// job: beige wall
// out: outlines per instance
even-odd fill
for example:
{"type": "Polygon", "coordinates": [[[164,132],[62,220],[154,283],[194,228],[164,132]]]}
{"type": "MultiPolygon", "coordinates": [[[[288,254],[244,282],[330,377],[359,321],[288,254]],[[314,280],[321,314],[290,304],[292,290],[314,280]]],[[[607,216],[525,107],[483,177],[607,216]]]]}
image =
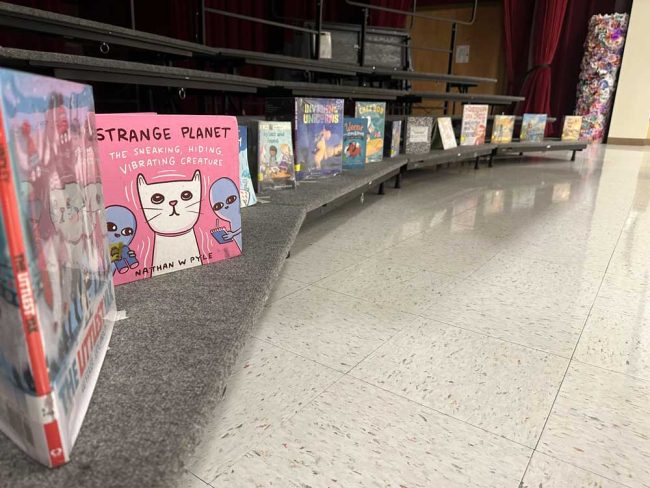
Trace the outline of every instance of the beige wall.
{"type": "MultiPolygon", "coordinates": [[[[453,64],[453,74],[497,78],[499,83],[493,84],[486,83],[470,89],[472,93],[505,93],[505,63],[502,44],[503,30],[502,4],[500,0],[479,2],[476,22],[471,26],[457,25],[457,45],[469,44],[470,48],[470,62],[466,64],[453,64]]],[[[411,32],[413,45],[445,48],[449,47],[451,32],[451,23],[416,18],[411,32]]],[[[448,60],[446,53],[442,53],[413,49],[412,54],[415,71],[426,72],[446,73],[448,60]]],[[[464,5],[455,8],[425,8],[417,9],[420,13],[450,18],[469,19],[471,15],[471,8],[464,5]]],[[[413,86],[415,90],[444,91],[444,84],[435,84],[423,81],[414,81],[413,86]]],[[[442,108],[442,101],[424,100],[420,106],[424,106],[428,109],[442,108]]],[[[456,104],[456,113],[462,113],[462,104],[456,104]]],[[[415,110],[416,115],[422,112],[415,110]]]]}
{"type": "Polygon", "coordinates": [[[609,139],[647,139],[650,131],[649,123],[650,119],[650,0],[635,0],[633,4],[623,60],[609,132],[609,139]]]}

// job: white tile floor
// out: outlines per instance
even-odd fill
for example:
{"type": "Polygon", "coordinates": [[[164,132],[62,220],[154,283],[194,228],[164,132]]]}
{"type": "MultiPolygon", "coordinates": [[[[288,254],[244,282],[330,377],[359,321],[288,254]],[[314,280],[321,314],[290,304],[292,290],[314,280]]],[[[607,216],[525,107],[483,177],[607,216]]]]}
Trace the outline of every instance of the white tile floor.
{"type": "Polygon", "coordinates": [[[192,461],[184,484],[189,487],[389,487],[393,488],[502,487],[650,487],[650,153],[623,147],[593,147],[571,164],[565,153],[499,164],[476,172],[467,166],[408,174],[401,190],[389,190],[385,196],[367,195],[364,204],[351,204],[303,229],[261,321],[230,380],[226,396],[192,461]]]}

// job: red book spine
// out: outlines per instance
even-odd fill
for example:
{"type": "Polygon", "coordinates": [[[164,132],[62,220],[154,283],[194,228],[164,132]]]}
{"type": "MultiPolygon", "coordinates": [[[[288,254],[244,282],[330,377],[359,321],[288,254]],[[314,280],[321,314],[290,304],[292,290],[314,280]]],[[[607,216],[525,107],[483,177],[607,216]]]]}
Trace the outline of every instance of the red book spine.
{"type": "MultiPolygon", "coordinates": [[[[40,397],[51,393],[51,385],[47,367],[36,303],[29,270],[29,265],[21,223],[20,210],[17,199],[6,136],[2,122],[2,109],[0,106],[0,208],[2,212],[17,293],[19,306],[31,369],[34,381],[36,395],[40,397]]],[[[56,467],[66,462],[58,422],[56,418],[44,424],[44,428],[51,466],[56,467]]]]}

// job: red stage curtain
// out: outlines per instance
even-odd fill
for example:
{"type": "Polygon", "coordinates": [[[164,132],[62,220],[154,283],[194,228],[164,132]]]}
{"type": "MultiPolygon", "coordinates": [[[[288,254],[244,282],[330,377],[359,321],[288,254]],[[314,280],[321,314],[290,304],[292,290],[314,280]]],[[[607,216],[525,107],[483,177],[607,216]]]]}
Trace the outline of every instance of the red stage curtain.
{"type": "Polygon", "coordinates": [[[534,7],[534,2],[530,1],[514,0],[503,0],[504,28],[504,45],[507,76],[507,94],[512,95],[517,95],[520,93],[522,82],[528,67],[528,63],[530,40],[530,34],[532,23],[534,7]]]}
{"type": "Polygon", "coordinates": [[[540,113],[549,113],[550,109],[552,73],[551,67],[561,34],[568,0],[538,0],[535,18],[532,41],[532,60],[533,66],[527,76],[522,89],[522,95],[527,98],[521,105],[519,112],[540,113]]]}
{"type": "Polygon", "coordinates": [[[552,136],[560,136],[563,122],[563,116],[573,114],[576,102],[576,91],[580,70],[580,65],[584,52],[583,45],[587,34],[589,21],[592,15],[630,11],[631,1],[611,0],[571,0],[567,5],[562,34],[559,41],[557,51],[553,62],[552,79],[553,94],[550,103],[550,114],[558,119],[552,126],[552,136]]]}
{"type": "MultiPolygon", "coordinates": [[[[369,25],[373,26],[395,28],[404,28],[406,24],[407,18],[406,16],[384,11],[374,10],[370,10],[369,15],[369,25]]],[[[371,0],[368,2],[372,5],[377,6],[405,11],[412,11],[413,5],[413,0],[371,0]]],[[[365,0],[359,0],[363,3],[365,0]]]]}

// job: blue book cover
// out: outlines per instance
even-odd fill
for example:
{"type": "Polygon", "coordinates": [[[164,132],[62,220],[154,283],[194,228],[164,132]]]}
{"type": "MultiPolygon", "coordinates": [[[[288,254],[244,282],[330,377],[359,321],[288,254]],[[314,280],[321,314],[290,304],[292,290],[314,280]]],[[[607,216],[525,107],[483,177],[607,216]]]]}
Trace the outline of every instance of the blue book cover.
{"type": "Polygon", "coordinates": [[[527,113],[523,115],[522,125],[520,135],[520,142],[540,142],[544,139],[544,135],[546,127],[547,118],[547,114],[531,114],[527,113]]]}
{"type": "Polygon", "coordinates": [[[366,157],[367,118],[346,118],[344,120],[343,152],[343,169],[357,169],[365,167],[366,157]]]}
{"type": "Polygon", "coordinates": [[[239,145],[240,184],[240,201],[241,207],[245,207],[253,205],[257,202],[249,167],[248,156],[248,130],[247,126],[238,125],[239,145]]]}
{"type": "Polygon", "coordinates": [[[298,180],[304,180],[315,179],[335,175],[342,172],[343,120],[344,99],[305,98],[297,97],[295,101],[296,159],[296,172],[298,180]]]}
{"type": "Polygon", "coordinates": [[[364,117],[368,122],[366,156],[366,162],[377,162],[383,160],[383,151],[385,126],[386,102],[368,102],[360,101],[355,103],[355,117],[364,117]]]}

